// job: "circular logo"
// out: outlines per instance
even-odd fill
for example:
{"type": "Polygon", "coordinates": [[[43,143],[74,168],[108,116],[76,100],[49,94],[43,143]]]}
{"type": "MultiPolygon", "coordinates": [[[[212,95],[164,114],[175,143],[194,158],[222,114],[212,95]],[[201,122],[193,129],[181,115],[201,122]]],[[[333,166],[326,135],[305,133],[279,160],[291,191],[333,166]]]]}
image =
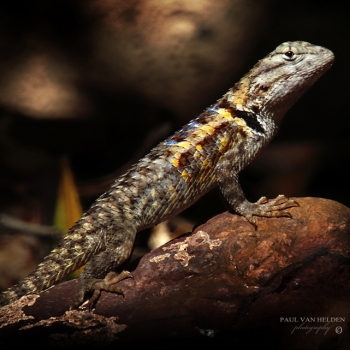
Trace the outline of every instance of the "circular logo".
{"type": "Polygon", "coordinates": [[[339,326],[335,328],[335,332],[338,334],[341,334],[342,332],[342,327],[339,326]]]}

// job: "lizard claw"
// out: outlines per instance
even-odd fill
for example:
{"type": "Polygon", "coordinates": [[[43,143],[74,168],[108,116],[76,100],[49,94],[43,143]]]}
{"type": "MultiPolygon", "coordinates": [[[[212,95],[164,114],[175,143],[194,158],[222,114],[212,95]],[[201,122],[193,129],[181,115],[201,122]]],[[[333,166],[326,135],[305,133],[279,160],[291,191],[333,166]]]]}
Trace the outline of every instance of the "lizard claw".
{"type": "Polygon", "coordinates": [[[124,298],[124,293],[122,289],[116,285],[120,281],[127,278],[133,278],[133,275],[128,271],[123,271],[118,274],[112,271],[107,274],[104,279],[95,279],[90,281],[89,286],[85,291],[80,291],[78,301],[71,306],[70,309],[75,309],[83,303],[85,294],[89,292],[93,292],[93,293],[89,300],[89,309],[91,310],[94,306],[99,298],[102,290],[115,293],[122,295],[124,298]]]}
{"type": "Polygon", "coordinates": [[[251,203],[247,201],[241,204],[236,210],[245,217],[255,228],[257,227],[255,217],[253,216],[268,217],[287,217],[292,218],[292,215],[284,209],[300,206],[297,202],[289,199],[283,195],[278,195],[275,199],[269,200],[265,197],[261,197],[257,202],[251,203]]]}
{"type": "Polygon", "coordinates": [[[92,306],[96,303],[100,295],[102,290],[119,294],[123,296],[124,298],[124,293],[122,289],[116,285],[119,282],[124,279],[129,278],[133,278],[132,274],[128,271],[123,271],[119,274],[118,274],[114,272],[110,272],[106,275],[104,279],[101,279],[92,281],[93,289],[94,291],[92,296],[89,301],[92,306]]]}

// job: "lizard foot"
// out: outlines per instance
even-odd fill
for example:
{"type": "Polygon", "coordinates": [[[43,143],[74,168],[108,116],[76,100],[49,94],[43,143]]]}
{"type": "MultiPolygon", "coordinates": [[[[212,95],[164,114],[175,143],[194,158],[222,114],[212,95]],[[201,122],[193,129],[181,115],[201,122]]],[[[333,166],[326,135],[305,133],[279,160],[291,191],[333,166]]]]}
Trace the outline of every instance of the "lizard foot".
{"type": "Polygon", "coordinates": [[[244,216],[252,225],[256,227],[256,221],[254,216],[269,217],[292,217],[290,213],[284,209],[300,206],[297,202],[289,199],[283,195],[278,195],[275,199],[269,200],[265,197],[261,197],[257,202],[253,203],[246,201],[237,208],[237,212],[244,216]]]}
{"type": "Polygon", "coordinates": [[[79,290],[78,300],[72,305],[70,306],[70,310],[78,308],[84,301],[86,293],[92,292],[93,293],[89,301],[89,308],[92,309],[97,301],[100,295],[102,290],[116,293],[120,294],[124,296],[122,289],[115,284],[126,278],[133,278],[132,274],[127,271],[123,271],[119,274],[114,272],[110,272],[106,275],[104,279],[93,279],[89,281],[87,285],[79,290]]]}
{"type": "Polygon", "coordinates": [[[116,285],[117,283],[126,278],[133,278],[132,274],[128,271],[123,271],[119,274],[118,274],[114,272],[110,272],[106,275],[104,279],[98,279],[94,280],[91,284],[94,291],[92,296],[89,301],[92,306],[95,304],[99,297],[102,290],[115,293],[120,294],[124,297],[124,294],[121,288],[116,285]]]}

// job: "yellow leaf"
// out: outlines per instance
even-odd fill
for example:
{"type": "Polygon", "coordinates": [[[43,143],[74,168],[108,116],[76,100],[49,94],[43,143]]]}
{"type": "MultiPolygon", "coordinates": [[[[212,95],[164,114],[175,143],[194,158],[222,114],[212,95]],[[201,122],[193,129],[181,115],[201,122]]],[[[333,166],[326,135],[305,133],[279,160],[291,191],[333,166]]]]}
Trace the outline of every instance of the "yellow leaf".
{"type": "MultiPolygon", "coordinates": [[[[65,232],[74,225],[75,222],[79,220],[82,215],[82,208],[72,172],[70,167],[69,162],[65,156],[61,162],[61,177],[59,186],[58,190],[56,206],[54,216],[54,226],[61,231],[65,232]]],[[[81,272],[84,267],[82,267],[69,276],[70,278],[74,278],[79,276],[81,272]]]]}
{"type": "Polygon", "coordinates": [[[66,157],[64,157],[61,162],[61,177],[58,191],[57,200],[54,218],[54,226],[62,232],[66,232],[69,228],[73,226],[76,221],[79,220],[82,215],[82,208],[72,172],[68,161],[66,157]]]}

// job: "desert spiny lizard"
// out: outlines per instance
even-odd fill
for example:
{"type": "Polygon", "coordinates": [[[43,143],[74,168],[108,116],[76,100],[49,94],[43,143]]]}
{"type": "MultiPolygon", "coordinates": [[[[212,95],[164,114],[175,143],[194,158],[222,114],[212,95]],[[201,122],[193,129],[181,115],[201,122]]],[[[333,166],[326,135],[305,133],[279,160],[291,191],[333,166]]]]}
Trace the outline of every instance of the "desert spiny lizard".
{"type": "Polygon", "coordinates": [[[334,57],[330,50],[301,41],[283,43],[258,63],[219,100],[173,135],[162,142],[134,165],[107,190],[69,231],[59,244],[27,278],[0,295],[0,306],[6,305],[24,295],[37,293],[55,284],[82,265],[87,264],[79,279],[79,298],[75,306],[80,305],[90,292],[95,291],[92,299],[96,300],[100,289],[119,292],[116,282],[130,275],[125,272],[118,276],[109,273],[129,257],[138,231],[157,224],[182,211],[218,184],[223,194],[233,209],[255,225],[254,216],[277,217],[290,215],[286,208],[297,206],[296,202],[281,195],[270,201],[263,197],[255,203],[247,202],[238,180],[238,175],[273,138],[285,113],[304,92],[332,65],[334,57]]]}

